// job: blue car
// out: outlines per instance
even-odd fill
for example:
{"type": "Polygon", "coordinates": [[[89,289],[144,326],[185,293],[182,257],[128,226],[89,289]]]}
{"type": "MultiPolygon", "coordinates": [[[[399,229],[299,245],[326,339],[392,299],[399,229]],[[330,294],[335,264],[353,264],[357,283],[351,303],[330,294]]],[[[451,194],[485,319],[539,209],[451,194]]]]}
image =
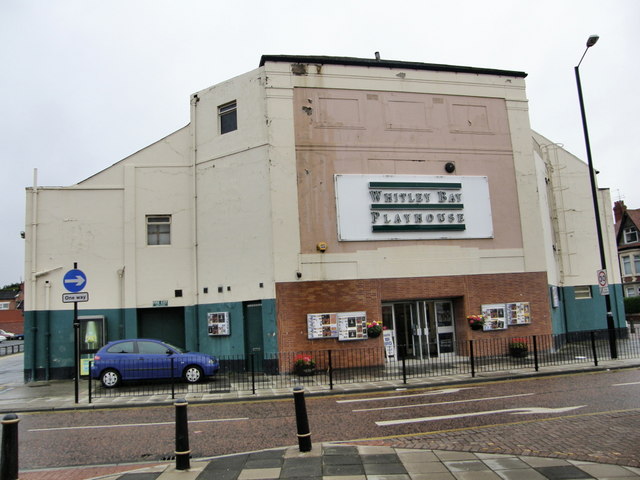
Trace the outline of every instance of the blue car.
{"type": "Polygon", "coordinates": [[[126,339],[109,342],[96,353],[91,369],[91,378],[101,380],[102,385],[107,388],[117,387],[122,381],[170,378],[182,378],[189,383],[195,383],[206,377],[213,376],[219,369],[219,361],[215,356],[194,352],[188,352],[178,347],[153,339],[126,339]]]}

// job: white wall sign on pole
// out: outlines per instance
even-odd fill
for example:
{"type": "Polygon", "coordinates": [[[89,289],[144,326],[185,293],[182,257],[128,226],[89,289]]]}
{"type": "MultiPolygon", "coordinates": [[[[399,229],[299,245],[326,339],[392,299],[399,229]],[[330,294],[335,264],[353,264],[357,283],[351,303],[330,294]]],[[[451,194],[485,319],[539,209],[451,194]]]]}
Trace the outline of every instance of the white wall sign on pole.
{"type": "Polygon", "coordinates": [[[609,288],[608,283],[607,274],[606,270],[598,270],[597,273],[598,283],[600,290],[600,294],[603,295],[609,295],[609,288]]]}
{"type": "Polygon", "coordinates": [[[62,303],[87,302],[89,300],[89,296],[88,292],[79,292],[77,293],[66,293],[62,294],[62,303]]]}

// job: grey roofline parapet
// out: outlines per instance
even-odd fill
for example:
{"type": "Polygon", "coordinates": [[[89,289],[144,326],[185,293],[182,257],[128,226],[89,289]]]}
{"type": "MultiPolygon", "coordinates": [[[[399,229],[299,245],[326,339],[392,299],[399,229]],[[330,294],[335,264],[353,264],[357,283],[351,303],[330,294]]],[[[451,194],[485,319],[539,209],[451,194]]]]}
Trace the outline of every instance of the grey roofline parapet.
{"type": "Polygon", "coordinates": [[[347,57],[319,56],[277,55],[262,55],[259,66],[261,67],[267,62],[277,62],[317,64],[325,64],[368,67],[399,68],[460,73],[481,74],[517,77],[524,78],[528,75],[525,72],[473,67],[436,64],[390,60],[347,57]]]}

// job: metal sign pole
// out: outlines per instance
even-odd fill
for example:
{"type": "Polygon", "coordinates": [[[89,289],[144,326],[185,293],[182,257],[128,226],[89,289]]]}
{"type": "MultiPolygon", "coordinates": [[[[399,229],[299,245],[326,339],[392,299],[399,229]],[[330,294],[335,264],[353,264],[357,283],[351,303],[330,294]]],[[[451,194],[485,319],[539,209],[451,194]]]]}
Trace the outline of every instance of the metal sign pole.
{"type": "MultiPolygon", "coordinates": [[[[74,367],[75,389],[75,404],[79,403],[79,332],[78,309],[78,302],[74,302],[74,315],[73,319],[74,335],[74,367]]],[[[74,270],[77,269],[77,264],[78,263],[74,262],[74,270]]]]}

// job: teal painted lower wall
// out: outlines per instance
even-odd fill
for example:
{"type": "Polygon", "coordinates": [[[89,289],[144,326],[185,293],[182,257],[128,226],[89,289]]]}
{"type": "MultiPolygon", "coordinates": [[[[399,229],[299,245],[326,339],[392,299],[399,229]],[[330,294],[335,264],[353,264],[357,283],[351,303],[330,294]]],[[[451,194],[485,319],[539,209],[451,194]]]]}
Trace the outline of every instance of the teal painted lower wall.
{"type": "MultiPolygon", "coordinates": [[[[74,347],[73,310],[65,311],[25,311],[24,317],[25,335],[24,372],[26,381],[74,378],[74,347]]],[[[236,356],[241,359],[245,354],[244,302],[224,303],[184,307],[185,344],[187,349],[222,356],[236,356]],[[230,326],[230,336],[210,336],[208,332],[207,315],[211,312],[229,312],[230,326]]],[[[111,309],[89,310],[79,309],[78,316],[104,316],[106,342],[124,338],[136,338],[138,334],[138,317],[136,309],[111,309]]],[[[261,300],[262,308],[263,350],[266,355],[278,353],[276,330],[276,299],[261,300]]]]}
{"type": "MultiPolygon", "coordinates": [[[[74,352],[73,310],[63,311],[25,311],[25,343],[24,368],[26,381],[73,378],[74,352]]],[[[230,302],[184,307],[184,342],[187,349],[225,357],[237,356],[240,360],[247,353],[244,310],[245,302],[230,302]],[[230,334],[222,336],[209,336],[207,315],[214,312],[229,312],[230,334]]],[[[552,334],[560,334],[576,331],[606,329],[606,303],[597,286],[592,285],[592,299],[576,299],[574,287],[558,287],[558,305],[553,305],[553,287],[549,287],[551,306],[552,334]]],[[[138,315],[136,309],[120,309],[86,310],[80,309],[79,316],[96,315],[105,316],[106,341],[138,337],[138,315]]],[[[263,351],[265,356],[276,354],[278,350],[276,326],[276,299],[261,300],[262,310],[263,351]]],[[[622,329],[626,326],[623,303],[622,285],[610,285],[612,310],[615,326],[622,329]]]]}
{"type": "MultiPolygon", "coordinates": [[[[552,324],[553,334],[559,334],[577,331],[607,329],[607,314],[605,297],[600,294],[598,285],[591,285],[591,299],[575,299],[575,287],[557,287],[558,295],[558,306],[553,305],[553,286],[548,287],[550,291],[552,324]]],[[[622,285],[609,285],[611,306],[615,328],[624,328],[626,324],[623,302],[623,294],[622,285]]]]}

